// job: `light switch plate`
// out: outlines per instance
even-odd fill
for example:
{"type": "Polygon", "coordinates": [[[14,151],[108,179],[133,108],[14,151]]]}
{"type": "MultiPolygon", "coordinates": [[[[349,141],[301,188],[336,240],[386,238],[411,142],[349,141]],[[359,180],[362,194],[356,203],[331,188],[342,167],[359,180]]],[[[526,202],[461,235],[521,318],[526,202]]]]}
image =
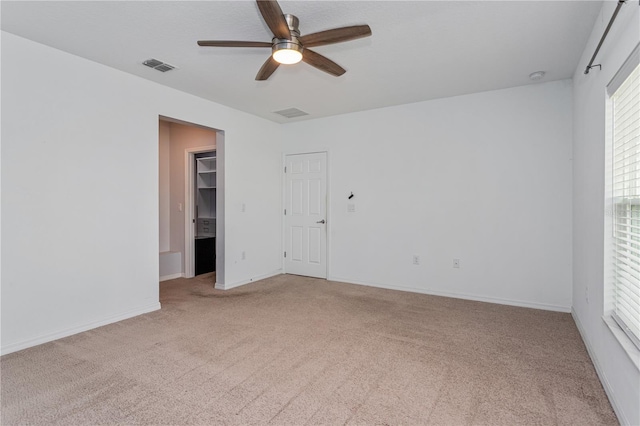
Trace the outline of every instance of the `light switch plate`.
{"type": "Polygon", "coordinates": [[[356,207],[355,204],[351,203],[347,204],[347,212],[354,212],[356,211],[356,207]]]}

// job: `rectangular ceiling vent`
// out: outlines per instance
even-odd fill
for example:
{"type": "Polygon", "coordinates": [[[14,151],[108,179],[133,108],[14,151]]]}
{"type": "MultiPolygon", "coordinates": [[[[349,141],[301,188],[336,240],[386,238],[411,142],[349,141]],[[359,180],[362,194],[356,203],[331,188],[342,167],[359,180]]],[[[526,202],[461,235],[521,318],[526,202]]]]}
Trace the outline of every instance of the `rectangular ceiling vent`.
{"type": "Polygon", "coordinates": [[[291,108],[273,112],[276,114],[278,114],[284,117],[289,118],[301,117],[302,116],[309,115],[308,113],[303,111],[296,108],[291,108]]]}
{"type": "Polygon", "coordinates": [[[166,72],[175,69],[176,67],[174,66],[152,58],[144,61],[143,64],[149,67],[162,72],[166,72]]]}

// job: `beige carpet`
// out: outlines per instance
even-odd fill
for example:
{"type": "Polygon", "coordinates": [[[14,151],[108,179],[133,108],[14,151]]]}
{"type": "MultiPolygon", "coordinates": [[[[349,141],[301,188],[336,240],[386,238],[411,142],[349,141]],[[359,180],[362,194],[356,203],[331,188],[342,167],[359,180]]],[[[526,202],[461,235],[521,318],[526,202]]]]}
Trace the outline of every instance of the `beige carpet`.
{"type": "Polygon", "coordinates": [[[570,315],[357,286],[292,276],[280,276],[225,292],[212,289],[211,276],[189,280],[173,280],[161,284],[162,310],[2,357],[0,361],[2,425],[33,424],[91,425],[96,424],[255,424],[300,425],[307,424],[476,425],[597,425],[618,424],[570,315]]]}

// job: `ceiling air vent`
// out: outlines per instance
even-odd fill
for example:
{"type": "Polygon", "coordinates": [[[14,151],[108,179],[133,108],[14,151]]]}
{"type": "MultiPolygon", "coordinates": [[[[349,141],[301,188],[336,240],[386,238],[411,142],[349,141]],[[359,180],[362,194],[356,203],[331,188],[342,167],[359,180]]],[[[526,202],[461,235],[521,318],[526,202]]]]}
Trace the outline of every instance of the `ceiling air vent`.
{"type": "Polygon", "coordinates": [[[284,117],[289,118],[301,117],[302,116],[309,115],[308,113],[303,111],[296,108],[291,108],[273,112],[276,114],[278,114],[284,117]]]}
{"type": "Polygon", "coordinates": [[[176,67],[174,66],[152,58],[144,61],[143,64],[149,67],[162,72],[166,72],[175,69],[176,67]]]}

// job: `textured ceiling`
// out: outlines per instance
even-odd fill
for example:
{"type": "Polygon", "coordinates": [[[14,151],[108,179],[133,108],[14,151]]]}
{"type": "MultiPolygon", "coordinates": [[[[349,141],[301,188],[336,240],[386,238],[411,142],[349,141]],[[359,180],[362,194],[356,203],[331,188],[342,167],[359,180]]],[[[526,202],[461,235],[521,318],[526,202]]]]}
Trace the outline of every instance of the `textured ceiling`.
{"type": "Polygon", "coordinates": [[[85,1],[57,2],[1,1],[1,24],[3,30],[209,100],[278,122],[287,122],[534,83],[527,76],[540,69],[547,73],[542,82],[572,77],[602,1],[280,1],[283,11],[298,16],[302,35],[346,25],[370,24],[373,37],[313,49],[348,69],[346,75],[335,78],[303,63],[280,67],[268,81],[258,82],[253,78],[270,53],[270,49],[198,47],[195,41],[203,39],[270,41],[271,35],[254,1],[119,1],[113,2],[85,1]],[[162,73],[143,66],[141,61],[153,57],[177,66],[178,70],[162,73]],[[293,107],[309,112],[309,116],[288,119],[272,113],[293,107]]]}

